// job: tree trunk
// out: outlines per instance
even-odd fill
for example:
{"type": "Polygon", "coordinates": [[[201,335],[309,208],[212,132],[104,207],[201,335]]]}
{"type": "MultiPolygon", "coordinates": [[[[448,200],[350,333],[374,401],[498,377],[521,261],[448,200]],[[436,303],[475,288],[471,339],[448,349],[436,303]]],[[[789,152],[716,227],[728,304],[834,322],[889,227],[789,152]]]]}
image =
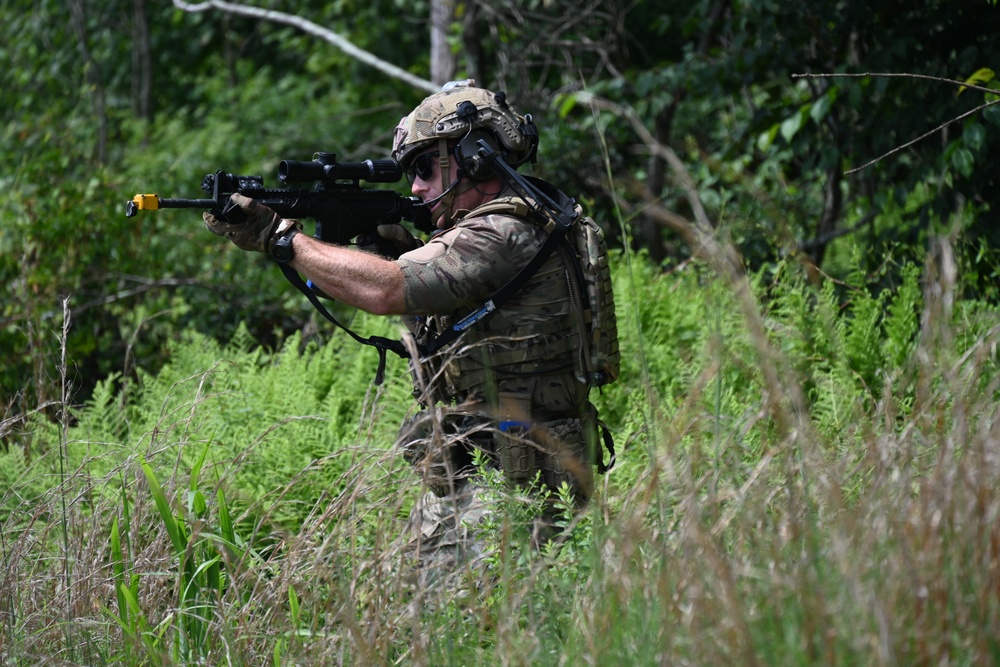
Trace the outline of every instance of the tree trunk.
{"type": "Polygon", "coordinates": [[[456,71],[456,59],[448,40],[450,29],[454,16],[454,0],[431,0],[431,50],[430,57],[431,81],[439,86],[453,79],[456,71]]]}
{"type": "Polygon", "coordinates": [[[146,11],[146,0],[133,0],[133,47],[132,52],[133,66],[132,77],[133,83],[132,87],[133,93],[132,107],[136,116],[147,121],[152,119],[151,101],[152,79],[151,49],[148,17],[146,11]]]}
{"type": "MultiPolygon", "coordinates": [[[[666,257],[666,250],[661,226],[655,216],[647,214],[640,218],[638,240],[640,245],[648,250],[650,259],[658,266],[666,257]]],[[[657,196],[661,193],[666,183],[666,176],[667,166],[663,158],[653,153],[649,160],[647,186],[650,192],[657,196]]],[[[672,122],[677,104],[676,102],[662,109],[657,115],[655,119],[654,137],[657,142],[664,146],[669,145],[672,122]]]]}
{"type": "Polygon", "coordinates": [[[843,199],[841,185],[843,178],[843,173],[841,169],[835,167],[828,170],[826,186],[824,190],[824,210],[817,225],[816,236],[818,242],[811,254],[811,258],[817,267],[821,265],[829,242],[833,237],[832,233],[840,219],[843,206],[843,199]]]}
{"type": "Polygon", "coordinates": [[[464,5],[462,33],[462,48],[465,61],[465,68],[469,77],[475,80],[479,86],[487,86],[485,57],[482,46],[484,37],[480,30],[478,18],[480,14],[478,0],[469,0],[464,5]]]}
{"type": "Polygon", "coordinates": [[[82,0],[71,0],[69,4],[73,28],[78,38],[85,79],[88,85],[90,100],[97,125],[98,133],[95,148],[95,157],[99,163],[105,164],[107,159],[108,123],[105,101],[105,93],[99,67],[89,49],[87,35],[86,16],[82,0]]]}
{"type": "MultiPolygon", "coordinates": [[[[667,254],[660,226],[652,215],[646,215],[641,219],[638,233],[639,241],[648,249],[651,260],[658,264],[664,260],[667,254]]],[[[659,144],[669,146],[675,112],[685,96],[684,86],[680,83],[673,92],[673,101],[659,112],[655,119],[654,137],[659,144]]],[[[700,56],[707,53],[717,33],[721,19],[730,9],[731,0],[718,0],[711,7],[705,29],[698,43],[697,52],[700,56]]],[[[666,184],[667,165],[661,156],[653,154],[648,165],[648,188],[655,196],[659,196],[666,184]]]]}

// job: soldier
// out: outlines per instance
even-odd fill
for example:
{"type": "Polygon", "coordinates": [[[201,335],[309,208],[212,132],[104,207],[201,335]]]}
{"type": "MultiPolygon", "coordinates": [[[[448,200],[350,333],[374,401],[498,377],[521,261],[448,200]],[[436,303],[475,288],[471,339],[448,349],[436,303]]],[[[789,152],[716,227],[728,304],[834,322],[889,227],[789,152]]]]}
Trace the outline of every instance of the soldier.
{"type": "MultiPolygon", "coordinates": [[[[473,528],[484,512],[471,463],[474,449],[484,452],[513,484],[556,488],[567,482],[581,506],[591,497],[596,425],[580,363],[586,333],[568,252],[555,251],[512,297],[435,354],[412,362],[415,393],[423,409],[400,430],[400,447],[424,478],[427,489],[411,515],[412,543],[422,563],[435,563],[444,571],[478,554],[481,549],[473,528]]],[[[324,243],[298,231],[301,226],[238,194],[232,197],[247,214],[247,222],[235,228],[205,213],[206,226],[214,233],[227,236],[241,248],[268,252],[278,242],[293,253],[289,264],[327,296],[378,315],[401,315],[419,347],[482,306],[537,254],[548,233],[495,170],[477,154],[477,141],[483,140],[514,168],[534,159],[538,136],[530,117],[521,116],[508,104],[503,93],[494,94],[467,82],[451,84],[425,99],[396,129],[392,157],[402,164],[415,194],[429,207],[436,231],[424,245],[398,225],[382,226],[378,232],[400,250],[396,258],[324,243]]],[[[535,538],[540,543],[552,536],[551,526],[541,521],[535,538]]]]}

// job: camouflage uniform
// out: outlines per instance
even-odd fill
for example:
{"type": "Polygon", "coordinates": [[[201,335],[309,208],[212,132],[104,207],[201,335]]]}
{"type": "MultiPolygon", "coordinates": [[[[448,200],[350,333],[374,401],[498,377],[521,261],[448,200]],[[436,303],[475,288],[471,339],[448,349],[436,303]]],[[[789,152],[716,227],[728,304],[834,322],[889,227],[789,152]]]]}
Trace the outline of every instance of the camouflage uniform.
{"type": "MultiPolygon", "coordinates": [[[[568,482],[581,505],[592,496],[592,452],[596,444],[596,427],[587,398],[589,385],[580,379],[583,326],[578,293],[568,258],[557,250],[515,295],[432,357],[413,363],[415,394],[426,408],[402,428],[399,441],[408,460],[416,466],[429,488],[411,512],[411,532],[422,563],[449,568],[474,561],[483,552],[474,527],[485,511],[471,468],[473,450],[483,451],[513,485],[526,485],[538,478],[551,489],[568,482]]],[[[435,235],[427,244],[396,259],[405,279],[406,324],[418,343],[426,343],[481,307],[535,256],[548,234],[527,216],[451,209],[451,199],[443,199],[453,225],[435,235]]],[[[501,95],[460,84],[428,98],[398,126],[392,156],[405,165],[420,149],[437,147],[441,163],[441,190],[450,189],[445,178],[445,156],[451,156],[448,141],[462,141],[475,128],[489,129],[508,162],[516,166],[532,158],[536,138],[530,118],[517,115],[501,95]],[[471,103],[474,115],[462,112],[471,103]]]]}
{"type": "MultiPolygon", "coordinates": [[[[421,473],[430,491],[422,496],[411,515],[412,546],[420,550],[421,572],[449,571],[461,563],[474,563],[483,550],[474,527],[485,511],[470,469],[473,448],[486,452],[512,484],[530,484],[539,473],[544,484],[552,489],[569,482],[581,504],[590,498],[593,486],[590,448],[595,446],[596,432],[588,438],[588,385],[576,377],[580,340],[565,257],[555,252],[527,284],[492,316],[472,326],[460,339],[414,370],[423,404],[446,407],[424,410],[416,420],[405,425],[401,437],[405,454],[421,473]]],[[[397,261],[405,277],[407,312],[429,314],[406,319],[417,342],[424,342],[482,305],[534,256],[547,234],[535,223],[508,215],[471,215],[397,261]]],[[[544,542],[555,532],[544,518],[536,527],[535,541],[544,542]]]]}

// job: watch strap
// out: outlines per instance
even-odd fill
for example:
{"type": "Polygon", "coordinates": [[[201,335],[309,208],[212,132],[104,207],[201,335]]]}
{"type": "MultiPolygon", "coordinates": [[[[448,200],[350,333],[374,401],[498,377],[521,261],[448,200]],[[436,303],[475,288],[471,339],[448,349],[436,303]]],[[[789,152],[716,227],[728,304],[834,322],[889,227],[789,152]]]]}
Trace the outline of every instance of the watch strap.
{"type": "Polygon", "coordinates": [[[278,232],[272,241],[269,253],[274,260],[280,263],[285,264],[289,263],[294,256],[292,244],[294,238],[300,230],[301,225],[296,222],[283,220],[278,232]],[[294,223],[282,229],[285,222],[292,222],[294,223]]]}

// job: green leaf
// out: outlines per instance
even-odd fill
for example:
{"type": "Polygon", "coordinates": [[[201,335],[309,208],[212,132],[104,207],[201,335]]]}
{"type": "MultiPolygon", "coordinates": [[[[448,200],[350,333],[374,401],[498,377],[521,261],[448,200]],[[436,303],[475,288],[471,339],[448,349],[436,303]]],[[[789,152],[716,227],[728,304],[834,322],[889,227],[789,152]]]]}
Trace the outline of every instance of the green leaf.
{"type": "Polygon", "coordinates": [[[143,457],[141,465],[149,485],[151,493],[177,554],[183,554],[186,548],[186,541],[183,536],[183,530],[179,525],[172,512],[163,490],[156,477],[155,473],[143,457]]]}
{"type": "Polygon", "coordinates": [[[561,118],[566,118],[575,107],[578,101],[576,95],[570,94],[572,95],[565,95],[559,103],[559,109],[558,113],[561,118]]]}
{"type": "Polygon", "coordinates": [[[123,513],[123,518],[124,522],[123,527],[124,533],[126,540],[126,547],[129,548],[129,557],[131,556],[131,552],[129,538],[130,524],[131,524],[128,498],[126,491],[127,487],[124,478],[124,474],[120,471],[119,473],[121,485],[121,490],[123,513]]]}
{"type": "Polygon", "coordinates": [[[952,165],[965,177],[971,176],[974,168],[974,158],[972,152],[964,147],[960,147],[952,156],[952,165]]]}
{"type": "Polygon", "coordinates": [[[212,559],[206,573],[207,588],[221,596],[223,592],[221,566],[221,555],[212,559]]]}
{"type": "Polygon", "coordinates": [[[827,94],[822,96],[811,105],[809,111],[809,115],[812,120],[818,124],[826,117],[831,107],[836,96],[833,89],[827,94]]]}
{"type": "Polygon", "coordinates": [[[207,511],[207,504],[204,496],[202,492],[198,490],[188,490],[188,508],[191,513],[198,518],[203,518],[207,511]]]}
{"type": "Polygon", "coordinates": [[[776,123],[766,132],[759,134],[757,141],[757,148],[762,152],[766,152],[772,145],[779,131],[779,127],[776,123]]]}
{"type": "MultiPolygon", "coordinates": [[[[996,93],[985,93],[984,96],[986,102],[994,102],[1000,99],[1000,94],[996,93]]],[[[986,84],[986,87],[991,89],[1000,91],[1000,82],[996,78],[986,84]]]]}
{"type": "Polygon", "coordinates": [[[144,643],[148,643],[148,638],[149,626],[146,618],[138,604],[137,597],[133,591],[123,585],[118,587],[119,592],[123,597],[128,608],[130,616],[133,620],[132,626],[126,629],[143,634],[144,643]]]}
{"type": "Polygon", "coordinates": [[[784,121],[781,125],[781,133],[783,138],[790,143],[794,137],[801,128],[802,125],[803,115],[800,111],[796,113],[784,121]]]}
{"type": "Polygon", "coordinates": [[[223,491],[220,487],[216,494],[217,504],[219,512],[219,520],[221,536],[228,544],[236,545],[235,534],[231,516],[224,495],[223,491]]]}
{"type": "MultiPolygon", "coordinates": [[[[983,112],[983,119],[990,123],[992,126],[1000,126],[1000,105],[995,104],[987,108],[983,112]]],[[[1000,100],[1000,97],[996,98],[1000,100]]]]}
{"type": "Polygon", "coordinates": [[[979,123],[973,122],[966,126],[963,132],[963,144],[972,151],[976,151],[981,149],[986,139],[986,129],[979,123]]]}
{"type": "Polygon", "coordinates": [[[113,580],[115,584],[116,593],[119,615],[124,628],[128,628],[129,618],[129,611],[123,590],[125,590],[124,573],[124,558],[121,546],[117,517],[114,517],[111,533],[111,555],[113,566],[113,580]]]}
{"type": "Polygon", "coordinates": [[[289,585],[288,591],[289,601],[289,607],[293,626],[297,627],[299,625],[300,615],[300,607],[297,595],[293,586],[289,585]]]}
{"type": "MultiPolygon", "coordinates": [[[[969,85],[979,85],[988,83],[994,79],[995,75],[994,71],[988,68],[981,68],[965,80],[965,83],[969,85]]],[[[963,86],[959,88],[957,95],[959,95],[967,89],[963,86]]]]}
{"type": "Polygon", "coordinates": [[[189,484],[189,489],[192,491],[196,491],[198,487],[198,482],[201,470],[205,461],[210,446],[214,438],[214,432],[213,436],[209,438],[201,454],[192,469],[189,484]]]}
{"type": "Polygon", "coordinates": [[[217,555],[198,566],[194,573],[191,584],[195,587],[199,587],[199,581],[201,576],[204,572],[206,578],[205,581],[206,585],[210,585],[212,578],[212,568],[220,563],[221,557],[217,555]]]}

